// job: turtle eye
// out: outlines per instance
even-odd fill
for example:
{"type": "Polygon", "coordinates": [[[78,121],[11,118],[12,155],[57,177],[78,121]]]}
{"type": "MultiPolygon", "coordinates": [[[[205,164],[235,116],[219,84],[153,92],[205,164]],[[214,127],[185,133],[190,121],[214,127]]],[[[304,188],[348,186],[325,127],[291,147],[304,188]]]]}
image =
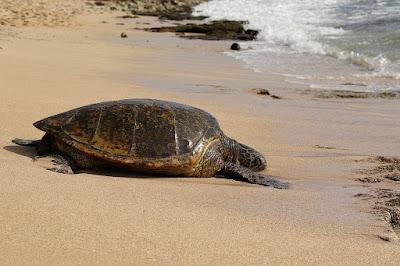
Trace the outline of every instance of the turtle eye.
{"type": "Polygon", "coordinates": [[[184,140],[187,142],[186,145],[188,148],[192,148],[192,144],[193,145],[191,140],[184,140]]]}
{"type": "Polygon", "coordinates": [[[191,147],[191,142],[189,140],[185,139],[183,139],[182,142],[182,146],[187,149],[190,149],[191,147]]]}

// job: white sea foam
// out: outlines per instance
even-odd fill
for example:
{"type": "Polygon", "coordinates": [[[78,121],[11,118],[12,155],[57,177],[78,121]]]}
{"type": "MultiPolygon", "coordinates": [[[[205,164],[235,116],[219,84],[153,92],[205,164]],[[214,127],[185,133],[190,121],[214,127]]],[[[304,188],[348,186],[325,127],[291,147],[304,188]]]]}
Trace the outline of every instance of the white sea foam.
{"type": "MultiPolygon", "coordinates": [[[[364,47],[369,44],[377,45],[377,40],[388,38],[385,34],[381,36],[374,32],[364,32],[366,28],[376,30],[375,25],[381,26],[383,19],[391,23],[391,19],[396,20],[400,11],[400,0],[383,0],[379,1],[367,0],[362,1],[358,0],[214,0],[195,7],[195,13],[208,16],[212,19],[226,19],[248,21],[248,28],[259,30],[258,42],[250,44],[257,53],[297,53],[310,54],[333,57],[360,66],[369,71],[369,74],[375,77],[379,77],[400,79],[400,57],[391,58],[383,51],[379,53],[375,46],[369,50],[364,47]],[[367,39],[371,36],[377,36],[375,40],[367,39]]],[[[260,70],[260,66],[254,64],[254,52],[234,55],[249,64],[253,64],[252,68],[260,70]]],[[[388,40],[393,42],[393,47],[399,48],[398,40],[388,40]]],[[[386,49],[383,44],[382,50],[386,49]]]]}
{"type": "Polygon", "coordinates": [[[340,34],[343,30],[330,27],[322,26],[321,23],[329,23],[332,19],[329,13],[330,7],[338,2],[344,0],[327,0],[322,7],[319,0],[306,0],[302,1],[284,0],[275,1],[271,0],[217,0],[202,4],[195,8],[195,12],[200,14],[209,16],[213,19],[227,19],[248,21],[250,28],[260,30],[259,40],[263,41],[268,45],[286,46],[298,51],[325,54],[326,52],[325,47],[319,42],[319,38],[323,35],[340,34]]]}

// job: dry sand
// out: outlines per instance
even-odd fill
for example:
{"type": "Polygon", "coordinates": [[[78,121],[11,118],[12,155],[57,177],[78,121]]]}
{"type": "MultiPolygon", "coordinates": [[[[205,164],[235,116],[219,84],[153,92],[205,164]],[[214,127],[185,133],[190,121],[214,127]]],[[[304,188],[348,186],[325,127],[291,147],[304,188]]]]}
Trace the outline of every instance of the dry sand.
{"type": "MultiPolygon", "coordinates": [[[[237,62],[221,53],[230,43],[180,40],[169,34],[151,34],[131,29],[155,20],[147,18],[119,20],[112,14],[91,14],[79,18],[67,16],[68,24],[81,24],[73,27],[46,27],[0,28],[0,83],[1,87],[0,124],[0,218],[0,265],[99,264],[158,264],[294,265],[345,265],[354,264],[397,265],[400,258],[399,244],[382,241],[377,235],[391,234],[389,226],[370,212],[370,205],[353,197],[355,193],[367,192],[368,188],[354,181],[361,174],[356,170],[367,165],[355,162],[372,154],[398,155],[400,126],[399,101],[371,100],[314,100],[296,93],[296,89],[273,75],[266,76],[246,70],[237,62]],[[83,174],[69,176],[46,171],[40,164],[32,161],[33,150],[15,146],[9,142],[13,137],[40,138],[43,134],[31,126],[33,122],[50,115],[86,104],[107,100],[138,97],[166,99],[189,104],[208,110],[216,116],[225,132],[232,137],[256,148],[266,155],[270,167],[264,172],[292,182],[293,189],[284,191],[223,179],[154,178],[135,176],[125,178],[116,173],[110,176],[83,174]],[[275,100],[252,94],[249,89],[256,87],[271,88],[274,93],[283,96],[284,100],[275,100]],[[120,31],[128,32],[128,39],[119,38],[120,31]],[[334,149],[319,148],[314,145],[330,147],[334,149]]],[[[80,1],[62,1],[65,5],[76,4],[80,1]]],[[[50,0],[42,2],[51,6],[50,0]]]]}

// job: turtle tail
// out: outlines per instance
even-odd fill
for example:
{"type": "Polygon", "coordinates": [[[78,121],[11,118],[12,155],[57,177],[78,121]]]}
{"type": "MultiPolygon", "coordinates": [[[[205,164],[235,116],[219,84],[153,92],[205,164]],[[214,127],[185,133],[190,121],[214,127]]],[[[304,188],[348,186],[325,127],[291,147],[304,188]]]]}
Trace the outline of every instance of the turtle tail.
{"type": "Polygon", "coordinates": [[[18,145],[23,146],[36,147],[40,144],[41,140],[28,140],[16,138],[12,140],[12,142],[18,145]]]}

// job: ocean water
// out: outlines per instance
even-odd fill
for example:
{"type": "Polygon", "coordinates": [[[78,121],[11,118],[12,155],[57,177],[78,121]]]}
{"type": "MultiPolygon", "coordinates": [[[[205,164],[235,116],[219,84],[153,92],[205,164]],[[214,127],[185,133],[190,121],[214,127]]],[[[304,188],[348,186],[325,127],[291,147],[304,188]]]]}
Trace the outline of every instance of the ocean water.
{"type": "Polygon", "coordinates": [[[208,16],[212,19],[228,19],[248,21],[247,28],[256,29],[260,31],[257,41],[241,43],[241,46],[249,50],[228,53],[243,61],[248,67],[261,72],[266,71],[285,76],[289,82],[294,82],[303,84],[313,88],[365,90],[400,90],[400,0],[214,0],[195,7],[195,13],[208,16]]]}

